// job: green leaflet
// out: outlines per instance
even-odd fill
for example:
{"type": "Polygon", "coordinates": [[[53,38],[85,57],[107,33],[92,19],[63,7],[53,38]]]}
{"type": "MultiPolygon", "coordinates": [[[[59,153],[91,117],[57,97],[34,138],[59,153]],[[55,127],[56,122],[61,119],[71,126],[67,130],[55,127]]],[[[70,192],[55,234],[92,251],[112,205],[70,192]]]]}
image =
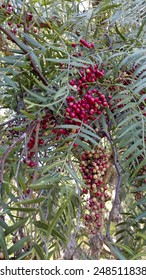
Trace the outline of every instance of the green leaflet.
{"type": "Polygon", "coordinates": [[[0,246],[2,249],[4,255],[7,261],[9,258],[9,256],[6,243],[5,238],[4,232],[2,228],[0,226],[0,246]]]}
{"type": "Polygon", "coordinates": [[[47,171],[53,169],[51,168],[55,168],[55,170],[58,165],[58,167],[64,163],[64,159],[57,162],[53,162],[52,164],[49,164],[49,166],[47,166],[44,168],[42,173],[45,173],[47,171]]]}
{"type": "Polygon", "coordinates": [[[67,163],[65,163],[65,167],[69,174],[80,184],[86,186],[86,184],[81,180],[80,179],[77,175],[70,167],[67,163]]]}
{"type": "Polygon", "coordinates": [[[132,174],[132,178],[134,178],[142,167],[146,165],[146,159],[142,160],[132,174]]]}
{"type": "Polygon", "coordinates": [[[7,227],[4,233],[6,237],[8,234],[11,234],[21,227],[24,226],[28,219],[29,218],[23,218],[25,219],[21,219],[20,221],[15,223],[14,225],[7,227]]]}
{"type": "Polygon", "coordinates": [[[30,204],[39,203],[44,201],[45,199],[45,197],[39,197],[41,198],[27,199],[16,203],[16,205],[22,205],[20,204],[24,205],[27,204],[25,205],[30,204]]]}
{"type": "Polygon", "coordinates": [[[121,252],[118,248],[116,248],[115,244],[113,245],[112,243],[108,242],[108,245],[111,250],[111,252],[113,252],[115,256],[117,256],[119,260],[126,260],[126,258],[121,252]]]}
{"type": "Polygon", "coordinates": [[[7,229],[8,227],[7,223],[0,217],[0,227],[4,229],[7,229]]]}
{"type": "Polygon", "coordinates": [[[30,36],[26,33],[22,32],[22,33],[24,37],[30,45],[34,46],[34,47],[39,49],[39,48],[43,51],[47,50],[46,49],[43,45],[36,40],[31,36],[30,36]]]}
{"type": "MultiPolygon", "coordinates": [[[[84,138],[85,140],[89,141],[94,144],[97,145],[98,143],[98,142],[88,135],[81,132],[80,131],[79,136],[84,138]]],[[[96,137],[97,139],[97,134],[96,137]]],[[[99,138],[98,137],[98,139],[99,139],[99,138]]]]}
{"type": "Polygon", "coordinates": [[[115,25],[115,29],[117,33],[121,38],[123,41],[126,41],[126,37],[121,33],[116,23],[115,25]]]}
{"type": "Polygon", "coordinates": [[[133,221],[133,224],[135,222],[139,222],[141,219],[146,218],[146,211],[145,211],[136,217],[135,218],[133,221]]]}
{"type": "Polygon", "coordinates": [[[34,242],[32,242],[32,245],[37,254],[40,259],[40,260],[44,260],[45,258],[44,253],[43,255],[43,251],[41,247],[41,246],[34,242]]]}
{"type": "Polygon", "coordinates": [[[65,96],[63,97],[67,96],[68,88],[69,87],[66,86],[62,87],[56,92],[54,96],[54,100],[56,100],[62,96],[65,96]]]}
{"type": "Polygon", "coordinates": [[[119,133],[119,138],[123,138],[121,137],[126,136],[124,135],[130,132],[131,132],[131,137],[133,134],[133,129],[137,129],[136,128],[138,129],[140,127],[141,129],[141,123],[139,122],[140,123],[135,123],[130,125],[123,128],[122,129],[119,133]]]}
{"type": "Polygon", "coordinates": [[[34,224],[36,227],[46,232],[47,231],[49,227],[48,223],[40,221],[35,221],[34,224]]]}
{"type": "MultiPolygon", "coordinates": [[[[24,253],[20,253],[16,258],[16,260],[26,260],[28,256],[32,254],[33,250],[33,248],[30,248],[32,249],[28,249],[30,250],[24,253]]],[[[32,256],[28,257],[31,258],[31,257],[32,256]]]]}
{"type": "Polygon", "coordinates": [[[7,76],[5,76],[4,79],[7,85],[15,89],[15,90],[19,90],[18,89],[16,82],[15,82],[7,76]]]}
{"type": "Polygon", "coordinates": [[[31,237],[27,236],[22,238],[17,242],[15,243],[17,244],[15,244],[8,249],[8,254],[10,255],[16,252],[21,249],[25,246],[25,242],[26,243],[31,239],[29,238],[31,237]]]}
{"type": "Polygon", "coordinates": [[[36,119],[36,115],[35,117],[34,115],[29,113],[24,110],[20,110],[23,115],[27,117],[27,118],[31,120],[35,120],[36,119]]]}
{"type": "Polygon", "coordinates": [[[146,253],[139,253],[135,255],[136,256],[131,257],[131,260],[140,260],[141,257],[145,257],[146,255],[146,253]]]}
{"type": "Polygon", "coordinates": [[[135,234],[135,237],[139,237],[145,240],[146,240],[146,235],[144,233],[138,232],[135,234]]]}
{"type": "Polygon", "coordinates": [[[63,213],[69,202],[72,195],[72,192],[70,193],[69,194],[62,205],[58,210],[54,218],[53,219],[53,220],[50,224],[48,229],[48,233],[51,234],[53,229],[54,229],[55,225],[57,224],[58,220],[63,213]]]}
{"type": "MultiPolygon", "coordinates": [[[[95,131],[95,133],[94,133],[89,130],[85,129],[82,127],[81,130],[81,132],[86,134],[85,138],[87,135],[88,135],[96,139],[100,140],[100,138],[95,131]]],[[[81,134],[80,132],[79,135],[81,134]]]]}
{"type": "Polygon", "coordinates": [[[41,64],[40,63],[39,59],[35,53],[31,51],[30,53],[31,57],[35,63],[36,67],[42,72],[41,64]]]}
{"type": "Polygon", "coordinates": [[[37,101],[38,99],[38,103],[40,101],[44,103],[47,101],[47,98],[42,96],[42,95],[28,89],[24,86],[23,87],[27,93],[30,93],[28,94],[35,98],[36,98],[37,101]]]}
{"type": "Polygon", "coordinates": [[[133,256],[135,255],[135,253],[132,249],[125,245],[118,243],[114,243],[114,247],[115,246],[121,249],[122,249],[130,255],[133,256]]]}
{"type": "MultiPolygon", "coordinates": [[[[38,228],[43,231],[47,234],[47,231],[49,231],[49,224],[41,221],[37,221],[33,223],[35,224],[34,225],[38,228]]],[[[53,227],[51,234],[53,236],[58,238],[64,242],[66,241],[66,239],[59,231],[54,228],[53,227]]]]}
{"type": "Polygon", "coordinates": [[[77,144],[85,150],[90,151],[91,150],[90,146],[89,146],[85,143],[79,139],[77,138],[75,141],[76,145],[77,144]]]}
{"type": "Polygon", "coordinates": [[[17,211],[29,213],[37,211],[37,209],[35,208],[19,207],[10,207],[8,208],[12,211],[17,211]]]}
{"type": "Polygon", "coordinates": [[[128,150],[124,152],[122,156],[124,158],[125,158],[130,155],[132,154],[133,156],[133,152],[137,150],[135,149],[139,147],[137,146],[140,146],[142,143],[142,139],[136,141],[135,142],[133,145],[131,143],[131,147],[127,149],[128,150]]]}

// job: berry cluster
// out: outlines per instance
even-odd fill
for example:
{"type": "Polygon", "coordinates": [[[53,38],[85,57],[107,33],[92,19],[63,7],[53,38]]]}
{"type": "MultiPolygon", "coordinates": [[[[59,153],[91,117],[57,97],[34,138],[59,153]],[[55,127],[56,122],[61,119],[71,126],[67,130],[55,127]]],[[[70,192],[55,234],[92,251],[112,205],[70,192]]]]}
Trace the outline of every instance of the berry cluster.
{"type": "MultiPolygon", "coordinates": [[[[95,88],[89,89],[89,85],[91,88],[91,85],[95,83],[104,75],[104,71],[98,69],[98,65],[94,63],[94,67],[90,66],[85,68],[83,66],[79,71],[79,73],[75,79],[71,79],[70,81],[70,85],[76,90],[76,96],[72,95],[71,95],[66,98],[65,107],[67,103],[67,106],[64,115],[64,124],[71,124],[80,126],[81,122],[81,121],[86,124],[90,125],[90,123],[94,121],[101,115],[105,108],[109,107],[109,102],[110,98],[108,96],[108,98],[101,92],[95,88]]],[[[63,129],[54,129],[53,132],[58,135],[56,139],[60,139],[60,135],[68,135],[73,132],[72,131],[68,129],[69,130],[63,129]]]]}
{"type": "MultiPolygon", "coordinates": [[[[82,38],[81,40],[80,38],[80,45],[81,45],[89,49],[92,49],[93,47],[93,50],[95,46],[94,43],[91,43],[91,44],[86,41],[86,40],[82,38]]],[[[72,43],[72,47],[74,48],[78,46],[78,44],[76,43],[72,43]]]]}
{"type": "MultiPolygon", "coordinates": [[[[21,18],[18,19],[18,14],[16,14],[15,9],[13,5],[9,3],[8,5],[4,3],[0,6],[2,12],[4,16],[8,17],[7,25],[8,25],[10,31],[15,35],[17,34],[18,30],[18,29],[23,28],[25,32],[28,32],[31,28],[31,32],[33,28],[33,32],[36,33],[38,32],[37,28],[34,28],[34,20],[32,12],[27,12],[24,18],[21,21],[21,18]]],[[[7,39],[10,39],[8,36],[7,39]]]]}
{"type": "Polygon", "coordinates": [[[91,90],[88,90],[86,94],[81,98],[77,100],[75,100],[74,96],[70,96],[66,99],[68,106],[66,109],[65,116],[65,123],[68,124],[76,124],[80,125],[80,122],[76,121],[79,120],[80,120],[87,124],[89,124],[90,119],[92,121],[96,119],[97,119],[98,116],[102,114],[103,110],[104,109],[108,107],[108,102],[104,94],[99,91],[95,89],[91,90]],[[77,120],[73,120],[73,119],[77,119],[77,120]]]}
{"type": "Polygon", "coordinates": [[[85,222],[85,225],[92,234],[96,234],[97,229],[98,229],[102,226],[102,222],[103,214],[105,206],[105,203],[109,196],[108,195],[106,191],[107,191],[107,186],[105,182],[105,176],[107,171],[110,166],[110,161],[109,163],[110,155],[106,154],[104,149],[102,147],[98,147],[95,151],[95,149],[90,151],[85,151],[81,158],[80,167],[81,173],[83,174],[83,178],[87,187],[82,189],[83,200],[86,204],[85,209],[85,214],[84,218],[85,222]]]}
{"type": "Polygon", "coordinates": [[[10,4],[2,3],[0,7],[0,8],[4,14],[8,16],[9,15],[13,12],[13,6],[9,3],[10,4]]]}
{"type": "MultiPolygon", "coordinates": [[[[80,126],[82,122],[89,125],[94,121],[101,115],[105,108],[109,107],[109,101],[112,97],[106,97],[102,92],[97,89],[97,84],[98,80],[104,76],[104,70],[99,68],[98,63],[93,63],[93,65],[87,65],[79,69],[77,74],[75,74],[75,77],[71,79],[69,83],[71,87],[71,95],[68,96],[65,101],[64,124],[71,124],[80,126]]],[[[53,132],[57,135],[56,139],[58,140],[63,135],[68,135],[73,132],[68,129],[54,129],[53,132]]],[[[80,39],[79,45],[89,48],[94,48],[94,43],[89,43],[83,39],[80,39]]],[[[72,46],[74,48],[79,44],[73,43],[72,46]]],[[[78,56],[82,55],[81,52],[78,52],[78,56]]],[[[74,131],[77,133],[79,130],[74,131]]],[[[62,65],[62,69],[65,67],[62,65]]],[[[77,52],[75,55],[77,56],[77,52]]]]}
{"type": "MultiPolygon", "coordinates": [[[[69,82],[71,86],[71,91],[76,93],[76,96],[72,95],[66,98],[67,106],[65,113],[65,123],[68,124],[76,124],[80,125],[80,123],[72,119],[75,119],[80,120],[87,124],[89,124],[90,119],[92,121],[96,119],[102,113],[103,109],[108,107],[108,101],[104,94],[98,90],[96,84],[100,78],[101,79],[104,75],[104,69],[100,70],[98,64],[94,62],[93,66],[88,66],[83,67],[79,70],[77,75],[73,78],[69,82]]],[[[88,42],[83,39],[80,39],[80,44],[88,48],[94,48],[94,43],[89,44],[88,42]]],[[[73,47],[76,47],[76,44],[72,44],[73,47]]]]}
{"type": "Polygon", "coordinates": [[[95,83],[101,78],[102,78],[104,74],[104,70],[100,70],[98,67],[98,64],[95,63],[93,66],[82,67],[79,71],[79,74],[78,74],[76,79],[71,79],[70,81],[70,85],[74,87],[75,91],[76,89],[80,95],[84,93],[89,87],[89,84],[93,85],[95,83]]]}

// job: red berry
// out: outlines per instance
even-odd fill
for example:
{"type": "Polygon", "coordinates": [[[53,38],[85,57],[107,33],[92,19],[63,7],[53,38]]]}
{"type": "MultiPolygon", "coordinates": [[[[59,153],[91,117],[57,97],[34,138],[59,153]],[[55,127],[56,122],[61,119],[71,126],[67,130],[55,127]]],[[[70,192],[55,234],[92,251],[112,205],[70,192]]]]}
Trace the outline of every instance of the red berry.
{"type": "Polygon", "coordinates": [[[77,143],[73,143],[73,146],[76,147],[79,145],[77,143]]]}
{"type": "Polygon", "coordinates": [[[47,124],[43,124],[42,127],[43,129],[47,129],[48,125],[47,124]]]}
{"type": "Polygon", "coordinates": [[[76,116],[77,115],[73,112],[71,112],[70,115],[71,118],[75,118],[76,116]]]}
{"type": "Polygon", "coordinates": [[[90,46],[91,48],[95,48],[95,47],[94,43],[91,43],[90,46]]]}
{"type": "Polygon", "coordinates": [[[26,193],[29,194],[30,194],[30,189],[26,189],[26,193]]]}
{"type": "Polygon", "coordinates": [[[20,28],[21,26],[21,24],[19,22],[17,25],[17,28],[20,28]]]}
{"type": "Polygon", "coordinates": [[[76,43],[72,43],[72,47],[74,48],[78,45],[76,43]]]}
{"type": "Polygon", "coordinates": [[[99,218],[99,214],[95,214],[95,218],[98,219],[99,218]]]}
{"type": "Polygon", "coordinates": [[[100,208],[104,209],[103,208],[105,207],[104,204],[100,204],[100,208]]]}
{"type": "Polygon", "coordinates": [[[30,162],[29,165],[30,167],[34,167],[35,166],[35,162],[30,162]]]}
{"type": "Polygon", "coordinates": [[[88,221],[90,220],[90,216],[86,214],[85,216],[85,220],[88,221]]]}
{"type": "Polygon", "coordinates": [[[83,191],[84,194],[87,194],[88,192],[88,190],[84,188],[83,191]]]}
{"type": "Polygon", "coordinates": [[[44,144],[44,140],[43,139],[39,139],[38,142],[38,144],[42,144],[40,145],[44,144]]]}
{"type": "Polygon", "coordinates": [[[23,160],[23,163],[27,163],[25,162],[27,161],[25,157],[23,160]]]}
{"type": "Polygon", "coordinates": [[[29,165],[31,161],[29,160],[31,159],[24,159],[23,162],[27,164],[28,165],[29,165]]]}

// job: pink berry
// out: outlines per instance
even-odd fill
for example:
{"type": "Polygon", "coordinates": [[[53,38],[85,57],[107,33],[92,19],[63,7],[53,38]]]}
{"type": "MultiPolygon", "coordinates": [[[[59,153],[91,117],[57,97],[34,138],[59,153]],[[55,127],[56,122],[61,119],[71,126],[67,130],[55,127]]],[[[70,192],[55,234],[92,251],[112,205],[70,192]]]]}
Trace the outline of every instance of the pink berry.
{"type": "Polygon", "coordinates": [[[102,226],[101,223],[97,223],[97,227],[101,228],[100,227],[102,226]]]}

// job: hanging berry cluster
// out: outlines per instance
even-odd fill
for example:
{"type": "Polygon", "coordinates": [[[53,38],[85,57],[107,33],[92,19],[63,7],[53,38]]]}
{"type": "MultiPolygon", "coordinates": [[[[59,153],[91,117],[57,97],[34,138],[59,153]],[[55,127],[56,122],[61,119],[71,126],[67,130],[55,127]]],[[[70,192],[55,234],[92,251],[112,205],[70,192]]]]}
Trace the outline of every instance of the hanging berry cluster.
{"type": "Polygon", "coordinates": [[[82,154],[80,165],[80,169],[83,176],[84,181],[87,187],[82,188],[82,194],[83,200],[86,204],[85,209],[85,215],[84,217],[85,225],[89,231],[93,234],[96,234],[97,230],[102,226],[103,215],[104,213],[105,203],[108,198],[107,189],[107,185],[105,181],[105,176],[110,166],[110,155],[106,154],[105,150],[101,147],[97,147],[96,151],[95,149],[87,152],[86,150],[84,154],[82,154]]]}
{"type": "MultiPolygon", "coordinates": [[[[93,65],[88,65],[81,67],[75,77],[70,80],[69,83],[71,87],[71,95],[67,96],[65,101],[64,124],[71,124],[80,126],[82,122],[89,125],[94,121],[97,120],[102,113],[106,111],[104,110],[109,107],[109,102],[111,98],[107,96],[98,89],[98,82],[104,75],[104,70],[99,68],[98,64],[93,62],[93,65]]],[[[79,46],[81,47],[85,47],[89,49],[94,49],[94,43],[89,43],[83,39],[80,39],[79,46]]],[[[70,132],[70,130],[61,130],[63,129],[57,130],[55,128],[54,133],[58,134],[58,139],[62,135],[68,135],[70,132]]],[[[74,43],[73,42],[72,47],[74,48],[78,46],[78,44],[74,43]]],[[[81,57],[82,53],[79,52],[81,57]]]]}

